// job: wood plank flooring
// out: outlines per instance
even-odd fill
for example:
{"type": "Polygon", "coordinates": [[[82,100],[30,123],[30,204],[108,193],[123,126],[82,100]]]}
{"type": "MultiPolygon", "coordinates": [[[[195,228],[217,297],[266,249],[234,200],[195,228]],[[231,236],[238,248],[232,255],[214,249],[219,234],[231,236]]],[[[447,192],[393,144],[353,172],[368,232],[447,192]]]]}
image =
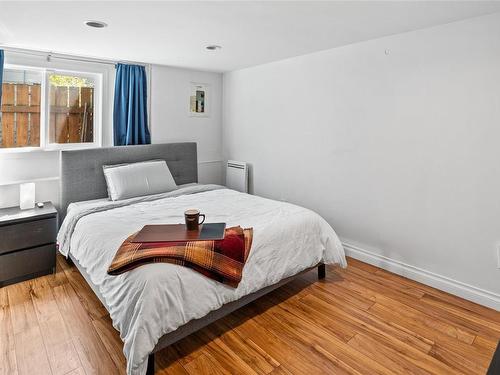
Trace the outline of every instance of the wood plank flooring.
{"type": "MultiPolygon", "coordinates": [[[[157,374],[201,375],[210,374],[485,374],[500,336],[500,313],[349,258],[349,267],[344,270],[329,266],[326,279],[318,282],[316,272],[311,272],[157,354],[156,359],[157,374]]],[[[126,364],[119,335],[112,326],[109,316],[77,270],[58,257],[56,274],[9,286],[0,289],[0,375],[48,374],[57,375],[124,374],[126,364]]]]}

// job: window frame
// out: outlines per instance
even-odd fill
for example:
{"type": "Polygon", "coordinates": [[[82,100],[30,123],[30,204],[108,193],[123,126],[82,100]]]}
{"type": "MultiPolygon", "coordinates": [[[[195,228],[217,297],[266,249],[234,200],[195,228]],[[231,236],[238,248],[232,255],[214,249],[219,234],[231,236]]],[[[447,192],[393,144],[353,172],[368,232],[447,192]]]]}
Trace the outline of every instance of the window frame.
{"type": "Polygon", "coordinates": [[[40,93],[40,145],[36,146],[0,148],[0,154],[5,153],[16,153],[40,151],[52,151],[78,149],[94,148],[102,146],[102,124],[103,110],[102,106],[103,100],[103,73],[80,70],[74,70],[61,68],[43,67],[12,63],[6,63],[3,69],[38,71],[42,74],[40,93]],[[64,75],[69,75],[86,78],[92,77],[94,84],[94,92],[93,105],[94,111],[93,120],[93,134],[94,138],[93,142],[79,143],[50,143],[49,138],[49,129],[50,107],[48,100],[50,93],[49,75],[54,73],[64,75]]]}

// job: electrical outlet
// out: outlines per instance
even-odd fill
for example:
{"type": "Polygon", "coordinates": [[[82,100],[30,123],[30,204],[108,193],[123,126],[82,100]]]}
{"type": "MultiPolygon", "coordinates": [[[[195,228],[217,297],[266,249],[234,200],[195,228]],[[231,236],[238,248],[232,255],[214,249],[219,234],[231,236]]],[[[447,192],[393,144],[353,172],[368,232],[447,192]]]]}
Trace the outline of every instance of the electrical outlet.
{"type": "Polygon", "coordinates": [[[500,269],[500,245],[498,245],[497,248],[497,268],[500,269]]]}

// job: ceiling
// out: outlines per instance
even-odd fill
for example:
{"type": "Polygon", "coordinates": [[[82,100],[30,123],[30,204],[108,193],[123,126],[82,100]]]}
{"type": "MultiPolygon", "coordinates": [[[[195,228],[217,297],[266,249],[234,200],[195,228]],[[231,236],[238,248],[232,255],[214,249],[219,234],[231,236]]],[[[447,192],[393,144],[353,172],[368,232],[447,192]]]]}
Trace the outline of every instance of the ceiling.
{"type": "Polygon", "coordinates": [[[39,2],[10,1],[0,3],[0,45],[12,46],[47,51],[121,60],[128,60],[215,71],[228,71],[389,35],[437,25],[500,11],[500,1],[474,1],[365,1],[321,2],[302,1],[294,2],[218,2],[200,1],[155,2],[89,1],[39,2]],[[106,29],[92,29],[84,25],[85,20],[99,20],[110,24],[106,29]],[[206,51],[205,46],[216,43],[224,48],[218,51],[206,51]]]}

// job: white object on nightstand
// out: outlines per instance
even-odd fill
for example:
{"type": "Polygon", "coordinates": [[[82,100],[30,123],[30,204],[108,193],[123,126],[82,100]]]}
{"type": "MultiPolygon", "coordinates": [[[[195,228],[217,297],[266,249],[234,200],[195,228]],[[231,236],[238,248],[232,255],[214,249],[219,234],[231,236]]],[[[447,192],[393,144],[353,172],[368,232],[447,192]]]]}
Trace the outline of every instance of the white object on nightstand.
{"type": "Polygon", "coordinates": [[[22,210],[29,209],[33,209],[35,206],[35,183],[31,182],[32,183],[24,183],[19,185],[20,187],[20,209],[22,210]]]}
{"type": "Polygon", "coordinates": [[[248,167],[247,163],[230,160],[229,159],[227,163],[226,174],[226,186],[231,189],[246,193],[248,192],[248,167]]]}

